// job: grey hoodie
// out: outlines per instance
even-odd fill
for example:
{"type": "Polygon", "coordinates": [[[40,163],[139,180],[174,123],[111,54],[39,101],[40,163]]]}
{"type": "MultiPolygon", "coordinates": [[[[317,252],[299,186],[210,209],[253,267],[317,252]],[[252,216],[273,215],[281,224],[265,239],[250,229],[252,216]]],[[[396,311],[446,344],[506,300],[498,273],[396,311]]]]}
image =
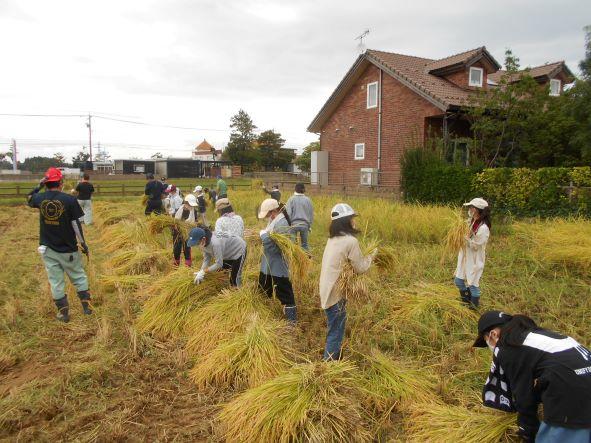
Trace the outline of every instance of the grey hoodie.
{"type": "Polygon", "coordinates": [[[246,248],[246,243],[242,238],[224,233],[215,232],[212,236],[209,244],[203,248],[203,253],[204,259],[201,269],[206,269],[210,272],[216,271],[222,268],[223,264],[223,260],[234,260],[239,258],[245,254],[246,248]],[[212,261],[215,262],[210,266],[209,266],[212,261]]]}
{"type": "Polygon", "coordinates": [[[310,228],[313,222],[314,211],[311,200],[304,194],[294,193],[289,199],[286,204],[286,209],[293,226],[303,225],[310,228]]]}

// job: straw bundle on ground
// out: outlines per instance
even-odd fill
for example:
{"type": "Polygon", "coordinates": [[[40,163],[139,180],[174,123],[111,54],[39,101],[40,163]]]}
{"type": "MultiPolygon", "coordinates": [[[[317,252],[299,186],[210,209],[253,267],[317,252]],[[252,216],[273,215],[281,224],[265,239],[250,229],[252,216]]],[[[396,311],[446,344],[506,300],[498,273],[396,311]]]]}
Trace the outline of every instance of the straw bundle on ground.
{"type": "Polygon", "coordinates": [[[139,244],[132,249],[119,252],[112,256],[104,265],[110,267],[116,274],[123,275],[156,274],[159,272],[165,270],[170,267],[170,252],[165,250],[155,249],[145,245],[139,244]]]}
{"type": "Polygon", "coordinates": [[[101,246],[102,250],[106,252],[115,252],[124,249],[129,249],[134,247],[139,244],[143,244],[148,245],[153,248],[159,248],[164,246],[164,243],[159,236],[151,235],[148,231],[146,221],[142,219],[132,221],[124,221],[115,225],[110,226],[105,229],[100,238],[101,246]]]}
{"type": "Polygon", "coordinates": [[[186,239],[192,226],[188,223],[184,221],[181,221],[173,217],[164,215],[153,215],[148,218],[147,225],[147,229],[150,234],[159,234],[166,230],[172,229],[180,232],[183,238],[186,239]]]}
{"type": "Polygon", "coordinates": [[[473,336],[478,317],[476,313],[466,308],[457,296],[457,291],[448,285],[432,284],[416,284],[411,287],[394,292],[388,314],[384,319],[378,323],[377,329],[386,329],[390,334],[380,333],[380,338],[386,341],[386,345],[404,351],[408,354],[413,355],[424,353],[430,353],[447,347],[450,341],[470,340],[473,336]]]}
{"type": "Polygon", "coordinates": [[[284,257],[287,260],[291,279],[298,281],[306,279],[311,266],[311,260],[308,254],[301,246],[294,242],[290,236],[283,234],[275,233],[271,233],[270,237],[277,245],[281,250],[284,257]]]}
{"type": "Polygon", "coordinates": [[[200,309],[192,314],[187,322],[187,333],[189,338],[185,347],[190,355],[199,357],[211,352],[217,347],[220,342],[229,338],[236,332],[244,330],[249,318],[253,314],[257,314],[262,318],[271,318],[272,312],[255,285],[250,285],[244,285],[238,289],[228,289],[223,291],[200,309]]]}
{"type": "Polygon", "coordinates": [[[147,195],[142,195],[140,200],[142,208],[146,206],[149,199],[149,196],[147,195]]]}
{"type": "Polygon", "coordinates": [[[570,270],[575,270],[586,275],[591,275],[591,222],[583,219],[555,219],[542,222],[532,223],[517,223],[515,228],[519,235],[531,244],[531,250],[535,258],[542,262],[565,267],[570,270]]]}
{"type": "Polygon", "coordinates": [[[218,388],[226,388],[233,387],[237,389],[252,388],[276,376],[290,365],[288,331],[284,322],[264,318],[252,313],[244,330],[231,335],[228,339],[219,342],[218,346],[211,352],[201,356],[190,373],[191,379],[201,388],[208,386],[214,386],[218,388]]]}
{"type": "Polygon", "coordinates": [[[228,283],[227,273],[221,272],[208,274],[204,281],[200,284],[193,284],[193,270],[189,268],[179,268],[160,279],[150,289],[150,294],[157,294],[147,300],[137,322],[137,327],[140,332],[149,332],[161,338],[175,337],[180,335],[184,330],[187,319],[194,310],[201,306],[210,298],[218,294],[228,283]]]}
{"type": "Polygon", "coordinates": [[[466,245],[466,238],[470,232],[470,223],[463,217],[461,212],[458,212],[451,225],[444,239],[444,255],[442,258],[443,261],[447,256],[453,256],[457,255],[459,251],[465,249],[466,245]]]}
{"type": "Polygon", "coordinates": [[[370,406],[380,413],[387,414],[395,407],[405,410],[411,403],[432,401],[436,395],[437,380],[432,371],[418,369],[408,361],[398,359],[394,360],[378,350],[373,350],[371,354],[366,357],[368,366],[364,371],[364,383],[370,406]]]}
{"type": "Polygon", "coordinates": [[[405,427],[409,440],[415,441],[430,442],[496,443],[500,441],[514,441],[516,429],[515,425],[516,419],[515,414],[498,412],[488,408],[481,407],[470,409],[460,406],[454,406],[431,403],[422,403],[414,406],[411,413],[405,421],[405,427]]]}
{"type": "Polygon", "coordinates": [[[130,212],[128,208],[122,207],[118,207],[114,205],[109,208],[109,211],[104,211],[101,215],[96,217],[96,222],[99,228],[104,228],[120,222],[126,220],[132,220],[136,217],[130,212]]]}
{"type": "Polygon", "coordinates": [[[114,290],[119,289],[123,290],[130,291],[137,289],[141,284],[151,280],[154,278],[148,274],[139,274],[137,275],[104,275],[99,278],[99,282],[105,289],[110,290],[114,290]]]}
{"type": "Polygon", "coordinates": [[[345,361],[327,363],[321,362],[295,365],[290,370],[259,386],[246,391],[224,406],[219,416],[223,426],[224,437],[227,441],[256,442],[260,441],[286,443],[297,441],[326,442],[365,442],[373,439],[368,420],[360,401],[361,392],[356,374],[358,370],[353,364],[345,361]]]}
{"type": "Polygon", "coordinates": [[[340,276],[335,284],[339,292],[343,294],[344,298],[351,302],[360,301],[369,299],[371,295],[370,288],[371,279],[369,277],[367,273],[363,274],[357,274],[350,263],[346,262],[343,266],[340,276]]]}

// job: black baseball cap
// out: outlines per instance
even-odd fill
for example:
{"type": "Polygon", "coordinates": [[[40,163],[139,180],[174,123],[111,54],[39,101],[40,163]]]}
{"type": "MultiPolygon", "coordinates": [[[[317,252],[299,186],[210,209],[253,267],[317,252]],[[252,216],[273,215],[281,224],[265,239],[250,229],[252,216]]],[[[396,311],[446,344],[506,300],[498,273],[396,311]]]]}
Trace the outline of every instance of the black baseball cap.
{"type": "Polygon", "coordinates": [[[509,322],[513,318],[512,315],[505,313],[501,311],[488,311],[482,314],[478,322],[478,336],[474,342],[473,347],[479,347],[481,348],[488,347],[483,335],[495,327],[503,325],[509,322]]]}

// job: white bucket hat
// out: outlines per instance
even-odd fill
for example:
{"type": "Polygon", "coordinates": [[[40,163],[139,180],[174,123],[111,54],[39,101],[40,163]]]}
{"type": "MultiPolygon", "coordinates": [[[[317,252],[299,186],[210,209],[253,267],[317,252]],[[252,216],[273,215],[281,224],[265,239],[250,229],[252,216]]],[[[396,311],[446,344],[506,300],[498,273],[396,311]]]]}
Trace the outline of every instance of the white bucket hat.
{"type": "Polygon", "coordinates": [[[185,197],[185,202],[187,202],[190,206],[194,207],[198,206],[197,199],[193,194],[190,194],[185,197]]]}
{"type": "Polygon", "coordinates": [[[487,207],[488,207],[488,202],[485,200],[481,198],[475,198],[470,201],[471,202],[465,203],[464,202],[463,206],[472,206],[479,209],[483,209],[487,207]]]}
{"type": "Polygon", "coordinates": [[[201,192],[203,189],[201,185],[197,185],[194,189],[193,193],[194,192],[201,192]]]}
{"type": "Polygon", "coordinates": [[[353,216],[357,215],[350,205],[349,205],[345,203],[338,203],[332,208],[331,213],[331,220],[335,220],[341,218],[349,216],[353,216]]]}
{"type": "Polygon", "coordinates": [[[266,217],[269,211],[279,208],[279,204],[278,204],[277,200],[276,200],[272,198],[268,198],[270,199],[265,199],[262,203],[258,214],[258,218],[261,219],[267,218],[266,217]]]}

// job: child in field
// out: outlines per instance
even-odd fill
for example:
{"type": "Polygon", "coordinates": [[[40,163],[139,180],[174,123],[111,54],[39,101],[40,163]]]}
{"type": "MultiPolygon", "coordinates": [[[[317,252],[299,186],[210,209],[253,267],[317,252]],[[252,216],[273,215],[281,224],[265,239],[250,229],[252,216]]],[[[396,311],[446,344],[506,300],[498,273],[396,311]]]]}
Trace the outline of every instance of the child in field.
{"type": "Polygon", "coordinates": [[[205,226],[207,226],[207,222],[206,215],[207,208],[205,200],[205,197],[202,186],[198,185],[194,188],[194,192],[196,195],[198,206],[198,212],[201,223],[205,226]]]}
{"type": "MultiPolygon", "coordinates": [[[[173,243],[173,249],[174,265],[177,266],[180,264],[180,258],[181,252],[183,252],[186,266],[191,267],[192,266],[191,247],[186,244],[181,232],[173,227],[172,231],[173,243]]],[[[197,203],[194,195],[189,194],[185,199],[182,206],[178,207],[173,215],[178,220],[186,222],[190,224],[195,224],[198,218],[196,207],[197,203]]],[[[176,197],[173,201],[175,206],[179,203],[176,197]]]]}
{"type": "Polygon", "coordinates": [[[369,255],[364,257],[356,237],[359,232],[355,227],[353,218],[357,215],[349,204],[339,203],[332,208],[331,215],[331,224],[329,230],[329,237],[323,255],[320,279],[320,297],[321,305],[325,312],[327,319],[327,335],[323,359],[327,361],[341,359],[341,346],[345,331],[346,317],[346,301],[336,285],[345,263],[349,262],[356,273],[365,273],[369,268],[373,259],[377,253],[377,249],[369,255]]]}
{"type": "Polygon", "coordinates": [[[219,217],[216,221],[215,226],[215,232],[225,232],[243,238],[244,234],[244,223],[242,217],[236,214],[235,213],[228,198],[224,198],[222,199],[218,199],[215,204],[216,210],[218,211],[219,217]]]}
{"type": "Polygon", "coordinates": [[[466,246],[459,251],[455,275],[454,282],[460,292],[460,296],[463,302],[467,304],[472,308],[476,308],[479,306],[481,291],[480,292],[479,282],[483,272],[485,261],[485,255],[486,245],[490,236],[491,220],[490,208],[487,202],[481,198],[475,198],[463,206],[468,207],[468,211],[470,218],[470,232],[466,240],[466,246]]]}

